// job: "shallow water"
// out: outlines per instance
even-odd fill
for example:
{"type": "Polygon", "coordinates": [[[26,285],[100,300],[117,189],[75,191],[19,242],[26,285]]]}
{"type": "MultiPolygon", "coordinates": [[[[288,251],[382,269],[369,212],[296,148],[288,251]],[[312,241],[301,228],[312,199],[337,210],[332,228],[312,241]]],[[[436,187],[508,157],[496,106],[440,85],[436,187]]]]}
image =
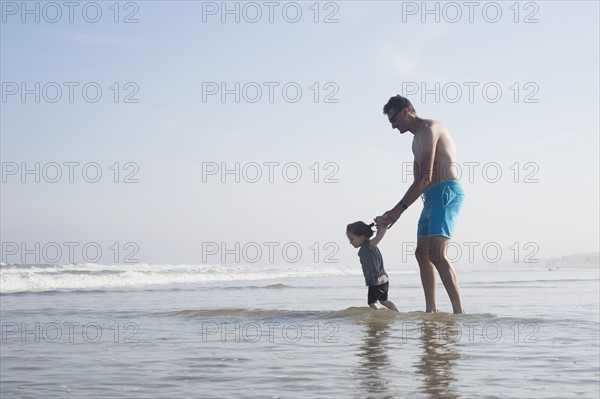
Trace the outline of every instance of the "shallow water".
{"type": "MultiPolygon", "coordinates": [[[[408,397],[421,398],[519,397],[524,398],[598,398],[600,377],[598,271],[589,268],[554,271],[486,271],[459,273],[467,315],[422,313],[423,301],[418,274],[391,274],[390,298],[402,312],[398,314],[385,309],[374,311],[366,307],[366,290],[360,275],[301,277],[235,281],[76,290],[9,293],[2,294],[1,397],[54,398],[274,397],[315,398],[331,397],[376,398],[408,397]]],[[[442,286],[438,286],[438,308],[448,311],[451,307],[442,286]]]]}

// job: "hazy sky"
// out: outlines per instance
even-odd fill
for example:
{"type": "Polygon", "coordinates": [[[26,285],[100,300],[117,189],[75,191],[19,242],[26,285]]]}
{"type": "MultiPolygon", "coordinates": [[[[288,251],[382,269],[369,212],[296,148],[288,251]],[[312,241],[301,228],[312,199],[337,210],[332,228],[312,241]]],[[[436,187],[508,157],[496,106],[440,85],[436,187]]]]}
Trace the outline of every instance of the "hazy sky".
{"type": "MultiPolygon", "coordinates": [[[[524,261],[599,250],[599,2],[402,2],[386,1],[288,2],[112,1],[57,3],[2,1],[1,60],[2,262],[33,263],[99,262],[202,263],[253,264],[358,267],[358,258],[345,237],[345,225],[356,220],[368,221],[395,206],[411,183],[411,134],[393,131],[381,109],[390,97],[401,93],[410,98],[420,116],[444,122],[456,140],[466,200],[454,237],[456,263],[524,261]]],[[[388,269],[414,269],[413,246],[421,206],[419,199],[390,231],[381,245],[388,269]]]]}

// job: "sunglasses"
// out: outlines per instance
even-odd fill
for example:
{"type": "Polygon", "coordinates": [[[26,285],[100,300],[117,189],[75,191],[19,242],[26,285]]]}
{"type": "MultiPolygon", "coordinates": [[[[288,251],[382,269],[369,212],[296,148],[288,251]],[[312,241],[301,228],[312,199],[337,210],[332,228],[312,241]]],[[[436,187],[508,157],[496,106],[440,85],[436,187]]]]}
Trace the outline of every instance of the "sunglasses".
{"type": "Polygon", "coordinates": [[[396,118],[399,112],[400,112],[407,107],[402,107],[396,111],[389,119],[389,121],[392,125],[393,124],[396,122],[396,118]]]}

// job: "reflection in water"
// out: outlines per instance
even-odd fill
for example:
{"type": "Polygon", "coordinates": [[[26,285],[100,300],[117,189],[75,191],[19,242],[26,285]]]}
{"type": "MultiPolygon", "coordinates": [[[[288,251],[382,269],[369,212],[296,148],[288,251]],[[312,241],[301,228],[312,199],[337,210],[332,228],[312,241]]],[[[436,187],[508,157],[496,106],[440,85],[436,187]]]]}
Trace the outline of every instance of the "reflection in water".
{"type": "MultiPolygon", "coordinates": [[[[389,368],[390,362],[387,352],[387,342],[390,335],[390,326],[394,320],[393,315],[386,311],[381,310],[373,312],[373,317],[369,318],[365,323],[365,330],[366,334],[362,343],[359,348],[359,359],[358,372],[360,384],[367,393],[374,394],[380,394],[388,390],[388,381],[386,377],[390,372],[389,368]]],[[[378,396],[376,397],[391,398],[392,396],[378,396]]]]}
{"type": "Polygon", "coordinates": [[[456,379],[453,374],[453,369],[457,361],[461,356],[460,352],[456,349],[454,344],[460,339],[460,327],[456,322],[450,321],[441,322],[425,321],[421,325],[421,340],[423,352],[421,359],[416,365],[417,373],[424,375],[422,391],[427,394],[429,398],[457,398],[460,396],[454,391],[452,384],[456,379]]]}

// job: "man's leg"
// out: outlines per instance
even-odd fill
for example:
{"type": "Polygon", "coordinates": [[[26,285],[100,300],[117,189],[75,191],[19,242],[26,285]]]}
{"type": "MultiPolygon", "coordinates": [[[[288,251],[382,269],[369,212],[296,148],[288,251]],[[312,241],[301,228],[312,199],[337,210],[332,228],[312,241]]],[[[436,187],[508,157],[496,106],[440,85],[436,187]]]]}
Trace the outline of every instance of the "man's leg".
{"type": "Polygon", "coordinates": [[[444,286],[450,298],[452,305],[454,314],[460,314],[464,313],[460,296],[459,286],[455,270],[449,262],[446,256],[447,247],[450,239],[444,236],[432,236],[427,238],[427,251],[430,261],[432,262],[439,273],[444,286]]]}
{"type": "Polygon", "coordinates": [[[432,313],[436,312],[435,271],[435,267],[429,258],[428,243],[428,237],[417,237],[417,246],[415,254],[420,270],[420,275],[426,302],[426,312],[432,313]]]}

